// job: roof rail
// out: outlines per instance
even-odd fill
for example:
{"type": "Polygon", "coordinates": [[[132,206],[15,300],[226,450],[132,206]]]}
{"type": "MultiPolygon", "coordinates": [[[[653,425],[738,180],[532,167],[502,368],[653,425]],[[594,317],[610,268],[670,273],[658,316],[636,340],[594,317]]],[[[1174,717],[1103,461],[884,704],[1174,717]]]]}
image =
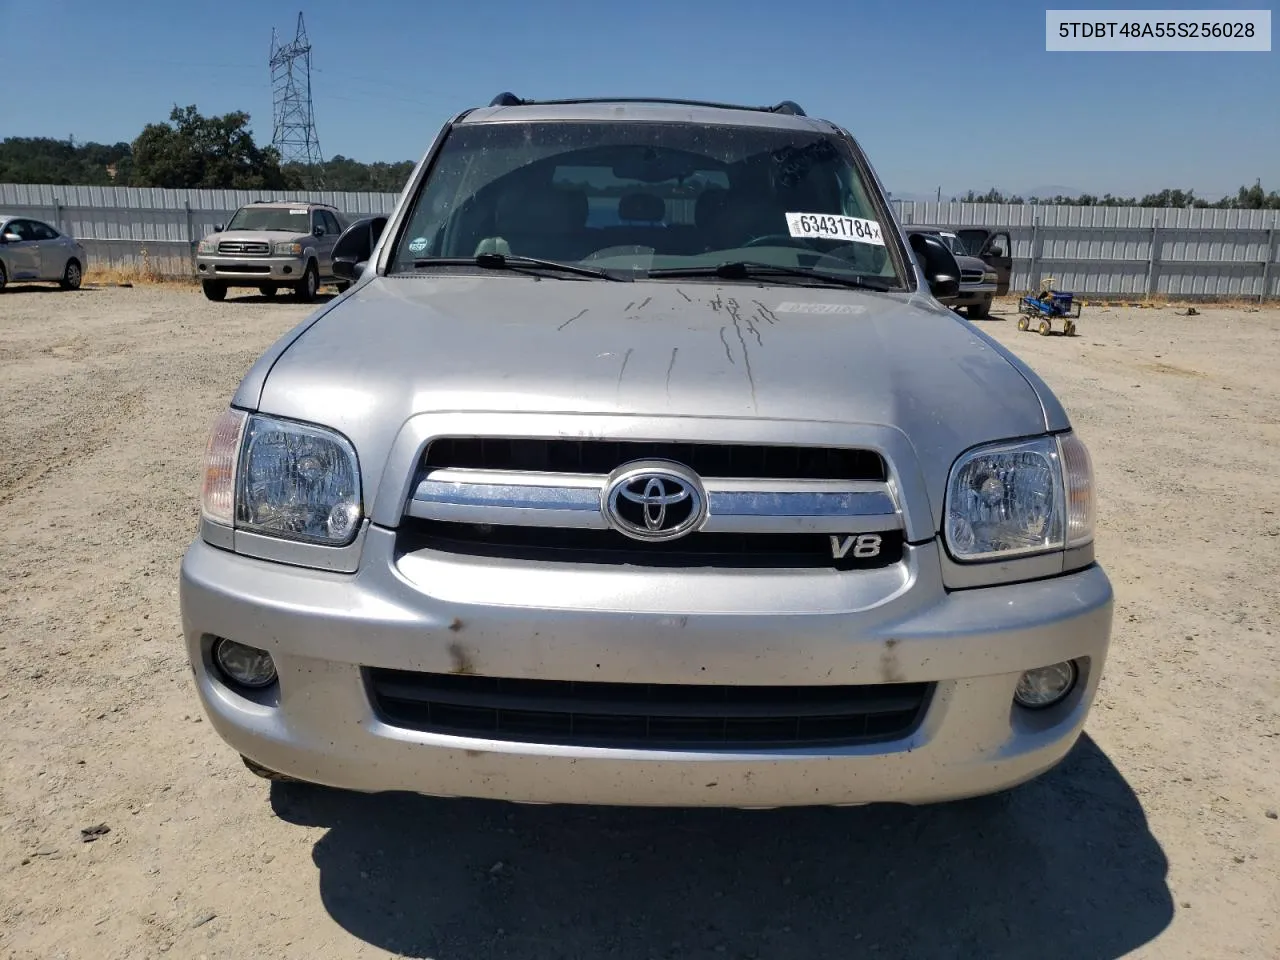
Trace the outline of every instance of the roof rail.
{"type": "Polygon", "coordinates": [[[805,112],[799,104],[791,100],[784,100],[770,109],[774,112],[799,116],[806,116],[805,112]]]}
{"type": "Polygon", "coordinates": [[[604,103],[666,104],[684,106],[696,106],[712,108],[777,113],[805,117],[806,113],[795,101],[785,100],[773,106],[752,106],[711,101],[654,97],[617,97],[579,98],[540,100],[522,99],[509,92],[504,92],[494,97],[489,106],[552,105],[570,105],[604,103]]]}

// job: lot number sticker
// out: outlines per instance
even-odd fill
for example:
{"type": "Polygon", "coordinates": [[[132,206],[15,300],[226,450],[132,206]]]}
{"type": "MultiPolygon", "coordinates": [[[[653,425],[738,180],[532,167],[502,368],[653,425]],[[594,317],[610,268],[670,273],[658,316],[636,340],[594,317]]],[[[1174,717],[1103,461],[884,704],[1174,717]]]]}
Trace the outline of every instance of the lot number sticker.
{"type": "Polygon", "coordinates": [[[787,212],[786,217],[789,233],[792,238],[812,238],[849,241],[884,246],[880,224],[875,221],[839,215],[799,213],[787,212]]]}

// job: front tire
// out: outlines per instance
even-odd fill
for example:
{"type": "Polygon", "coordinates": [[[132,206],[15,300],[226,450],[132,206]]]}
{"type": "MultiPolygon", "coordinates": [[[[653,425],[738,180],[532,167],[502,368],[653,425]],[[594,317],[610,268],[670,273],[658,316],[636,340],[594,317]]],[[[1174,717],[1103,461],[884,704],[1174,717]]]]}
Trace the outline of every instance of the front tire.
{"type": "Polygon", "coordinates": [[[6,271],[3,263],[0,263],[0,293],[3,293],[7,285],[8,279],[6,271]]]}
{"type": "Polygon", "coordinates": [[[83,279],[83,273],[81,265],[74,257],[67,262],[60,284],[63,290],[71,291],[78,290],[81,286],[83,279]]]}
{"type": "Polygon", "coordinates": [[[308,264],[303,278],[294,289],[296,299],[302,302],[313,302],[317,295],[319,286],[318,272],[314,262],[308,264]]]}
{"type": "Polygon", "coordinates": [[[967,307],[967,315],[969,319],[983,319],[989,316],[992,303],[991,298],[987,298],[977,304],[972,304],[967,307]]]}
{"type": "Polygon", "coordinates": [[[202,288],[204,295],[211,301],[222,301],[226,298],[227,292],[227,284],[215,281],[202,281],[202,288]]]}
{"type": "Polygon", "coordinates": [[[242,755],[241,754],[241,758],[246,768],[259,777],[273,782],[294,783],[302,783],[294,777],[279,773],[261,765],[242,755]]]}

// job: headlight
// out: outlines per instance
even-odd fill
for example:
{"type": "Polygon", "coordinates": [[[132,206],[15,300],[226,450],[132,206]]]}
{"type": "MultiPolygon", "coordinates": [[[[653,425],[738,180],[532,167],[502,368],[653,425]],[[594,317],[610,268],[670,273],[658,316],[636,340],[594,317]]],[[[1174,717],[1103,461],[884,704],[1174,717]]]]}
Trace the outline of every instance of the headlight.
{"type": "Polygon", "coordinates": [[[209,240],[201,240],[198,245],[198,254],[214,254],[217,250],[217,245],[215,241],[209,240]]]}
{"type": "Polygon", "coordinates": [[[322,427],[228,410],[215,423],[207,450],[201,514],[211,522],[269,536],[329,546],[343,546],[353,541],[362,520],[359,470],[355,451],[347,440],[335,432],[322,427]]]}
{"type": "Polygon", "coordinates": [[[998,282],[998,274],[995,272],[984,272],[982,276],[983,282],[990,283],[998,282]]]}
{"type": "Polygon", "coordinates": [[[329,545],[344,545],[354,540],[361,518],[359,474],[355,451],[344,437],[324,428],[255,415],[248,420],[237,482],[236,527],[282,538],[329,545]]]}
{"type": "Polygon", "coordinates": [[[973,561],[1009,558],[1082,546],[1092,541],[1094,517],[1092,469],[1087,450],[1073,434],[982,447],[961,456],[951,470],[946,497],[944,530],[948,547],[956,560],[973,561]]]}
{"type": "Polygon", "coordinates": [[[276,256],[299,256],[302,252],[302,244],[295,242],[278,242],[273,245],[273,251],[276,256]]]}

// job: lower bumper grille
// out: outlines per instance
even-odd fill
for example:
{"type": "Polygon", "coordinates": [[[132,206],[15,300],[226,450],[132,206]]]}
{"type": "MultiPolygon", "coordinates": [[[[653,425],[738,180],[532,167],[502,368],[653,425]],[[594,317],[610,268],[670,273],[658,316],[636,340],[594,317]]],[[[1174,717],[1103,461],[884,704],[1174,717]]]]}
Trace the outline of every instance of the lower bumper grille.
{"type": "Polygon", "coordinates": [[[834,746],[902,739],[914,730],[922,718],[932,694],[933,684],[911,683],[851,686],[744,686],[611,683],[514,679],[367,669],[366,678],[373,705],[385,722],[405,729],[507,741],[660,749],[834,746]]]}
{"type": "Polygon", "coordinates": [[[217,273],[238,274],[268,274],[272,271],[269,265],[261,264],[233,264],[231,265],[217,265],[215,269],[217,273]]]}

